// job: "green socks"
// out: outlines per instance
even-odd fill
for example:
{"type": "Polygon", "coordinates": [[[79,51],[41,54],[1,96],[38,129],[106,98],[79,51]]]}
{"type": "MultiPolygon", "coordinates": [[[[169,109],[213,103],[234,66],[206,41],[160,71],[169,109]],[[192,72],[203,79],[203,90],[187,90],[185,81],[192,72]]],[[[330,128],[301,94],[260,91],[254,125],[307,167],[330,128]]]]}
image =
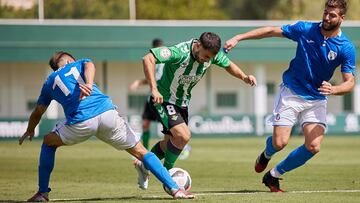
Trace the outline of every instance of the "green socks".
{"type": "Polygon", "coordinates": [[[164,167],[168,169],[169,171],[169,169],[173,168],[175,162],[178,158],[181,153],[182,149],[177,148],[171,141],[170,139],[167,144],[167,149],[165,153],[165,156],[164,167]]]}
{"type": "Polygon", "coordinates": [[[142,134],[142,141],[145,148],[148,149],[149,145],[150,135],[150,131],[144,131],[142,134]]]}
{"type": "Polygon", "coordinates": [[[164,158],[165,158],[164,163],[164,167],[169,170],[170,169],[174,167],[174,164],[180,155],[182,151],[182,149],[180,149],[173,145],[173,143],[169,140],[167,143],[167,149],[164,153],[160,146],[160,142],[158,142],[155,144],[151,150],[160,160],[164,158]]]}
{"type": "Polygon", "coordinates": [[[158,142],[152,147],[151,152],[153,152],[159,159],[160,160],[164,158],[165,157],[165,153],[163,151],[160,146],[160,141],[158,142]]]}

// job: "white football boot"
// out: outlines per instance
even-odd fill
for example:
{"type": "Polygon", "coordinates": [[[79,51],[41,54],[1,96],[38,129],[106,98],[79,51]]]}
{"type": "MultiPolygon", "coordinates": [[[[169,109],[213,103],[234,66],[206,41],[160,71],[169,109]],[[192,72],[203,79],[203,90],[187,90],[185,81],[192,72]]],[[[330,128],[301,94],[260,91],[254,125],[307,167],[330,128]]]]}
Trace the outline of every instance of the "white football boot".
{"type": "Polygon", "coordinates": [[[135,169],[137,170],[138,174],[138,184],[140,189],[146,190],[148,187],[149,177],[150,173],[149,170],[147,170],[141,161],[137,159],[135,159],[134,162],[135,169]]]}
{"type": "Polygon", "coordinates": [[[179,189],[172,192],[172,197],[175,199],[194,199],[195,197],[195,195],[189,192],[182,189],[179,189]]]}

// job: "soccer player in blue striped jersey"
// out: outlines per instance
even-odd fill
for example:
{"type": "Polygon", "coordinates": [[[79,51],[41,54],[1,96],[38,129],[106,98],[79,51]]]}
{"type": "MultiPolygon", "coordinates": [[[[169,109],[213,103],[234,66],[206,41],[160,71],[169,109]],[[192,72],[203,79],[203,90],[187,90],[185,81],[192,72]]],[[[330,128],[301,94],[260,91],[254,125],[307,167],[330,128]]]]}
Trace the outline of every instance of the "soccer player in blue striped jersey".
{"type": "Polygon", "coordinates": [[[351,92],[355,84],[354,74],[355,72],[355,50],[353,45],[346,35],[340,30],[340,25],[344,20],[347,9],[347,4],[345,0],[326,0],[322,22],[300,22],[280,27],[266,27],[260,28],[241,34],[235,36],[226,42],[225,49],[229,50],[234,47],[239,41],[251,39],[258,39],[270,37],[285,37],[297,42],[296,56],[292,60],[288,68],[283,74],[283,82],[280,87],[280,91],[275,102],[273,114],[271,121],[274,127],[273,131],[273,135],[267,138],[265,150],[258,157],[255,164],[255,171],[259,173],[264,171],[271,157],[277,152],[283,149],[288,143],[293,125],[297,122],[300,124],[303,130],[305,140],[304,144],[293,151],[282,161],[264,175],[263,182],[272,192],[283,192],[280,188],[279,179],[283,174],[303,165],[319,151],[326,127],[326,114],[327,96],[336,95],[342,95],[351,92]],[[329,82],[335,70],[339,65],[341,70],[343,82],[337,85],[333,85],[329,82]]]}
{"type": "Polygon", "coordinates": [[[20,146],[27,137],[31,140],[34,135],[34,130],[51,101],[54,100],[61,104],[64,110],[66,119],[64,121],[57,123],[53,130],[48,134],[44,138],[40,154],[38,192],[27,201],[49,201],[48,193],[50,192],[49,183],[51,173],[54,167],[55,152],[58,147],[65,145],[73,145],[84,141],[94,135],[101,140],[119,150],[125,150],[138,159],[142,161],[142,165],[145,171],[150,170],[166,187],[171,188],[173,198],[193,198],[194,196],[186,191],[180,190],[160,161],[153,153],[147,151],[139,141],[141,139],[128,125],[123,117],[119,116],[115,106],[109,97],[101,92],[94,82],[95,70],[95,66],[90,59],[86,59],[76,60],[71,54],[64,52],[56,52],[51,58],[49,63],[54,72],[49,75],[43,86],[35,108],[29,119],[27,130],[19,140],[20,146]]]}

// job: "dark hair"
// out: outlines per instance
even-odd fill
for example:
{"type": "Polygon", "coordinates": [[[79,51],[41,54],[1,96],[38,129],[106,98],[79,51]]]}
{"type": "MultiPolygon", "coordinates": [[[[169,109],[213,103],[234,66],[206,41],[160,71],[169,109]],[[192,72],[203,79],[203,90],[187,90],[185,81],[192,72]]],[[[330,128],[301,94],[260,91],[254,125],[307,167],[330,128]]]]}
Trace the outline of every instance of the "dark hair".
{"type": "Polygon", "coordinates": [[[163,40],[159,38],[155,38],[152,42],[152,47],[154,48],[159,47],[163,45],[163,40]]]}
{"type": "Polygon", "coordinates": [[[62,51],[58,51],[60,52],[55,52],[50,59],[49,62],[50,67],[55,71],[59,68],[57,64],[58,64],[62,56],[66,55],[74,59],[75,61],[75,59],[70,53],[62,51]]]}
{"type": "Polygon", "coordinates": [[[221,45],[221,41],[220,37],[216,34],[212,32],[206,32],[202,33],[199,39],[200,42],[203,48],[210,51],[215,54],[216,54],[219,52],[221,45]]]}
{"type": "Polygon", "coordinates": [[[347,11],[347,4],[346,0],[327,0],[326,4],[325,2],[325,7],[339,8],[340,9],[340,13],[341,15],[345,15],[347,11]]]}

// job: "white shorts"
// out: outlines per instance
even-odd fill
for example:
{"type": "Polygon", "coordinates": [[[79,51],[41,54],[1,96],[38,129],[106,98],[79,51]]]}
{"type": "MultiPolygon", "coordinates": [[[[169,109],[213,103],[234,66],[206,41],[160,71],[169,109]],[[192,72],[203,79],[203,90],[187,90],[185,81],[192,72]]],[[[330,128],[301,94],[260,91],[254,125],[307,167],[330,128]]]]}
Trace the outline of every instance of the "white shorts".
{"type": "Polygon", "coordinates": [[[66,145],[73,145],[84,141],[88,139],[92,136],[95,136],[99,139],[119,150],[128,149],[134,147],[138,143],[140,139],[139,135],[135,134],[123,117],[120,116],[116,110],[109,110],[95,117],[82,122],[70,125],[65,125],[66,121],[58,122],[52,131],[59,135],[62,141],[66,145]]]}
{"type": "Polygon", "coordinates": [[[280,91],[276,98],[274,107],[273,114],[268,121],[268,123],[274,126],[292,126],[298,122],[302,128],[306,123],[317,123],[321,125],[326,129],[326,116],[327,100],[307,100],[295,94],[288,88],[282,84],[280,87],[280,91]]]}

